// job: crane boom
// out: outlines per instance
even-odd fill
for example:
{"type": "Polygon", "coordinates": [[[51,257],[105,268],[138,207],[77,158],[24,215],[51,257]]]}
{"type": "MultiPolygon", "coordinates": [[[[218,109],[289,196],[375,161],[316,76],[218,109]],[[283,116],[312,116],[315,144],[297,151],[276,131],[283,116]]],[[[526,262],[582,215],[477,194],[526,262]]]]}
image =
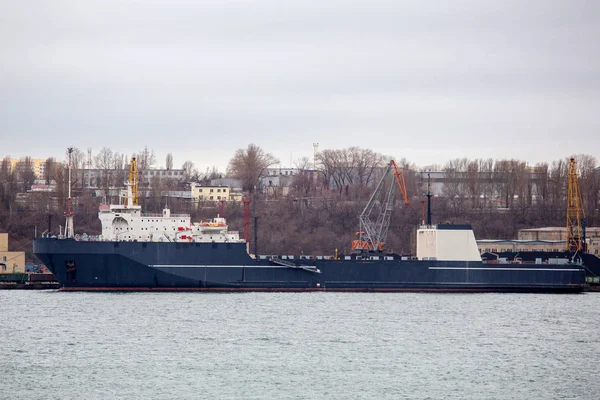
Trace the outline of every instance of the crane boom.
{"type": "Polygon", "coordinates": [[[409,205],[405,182],[403,173],[394,160],[391,160],[378,184],[359,218],[359,225],[360,229],[357,233],[360,239],[352,241],[352,248],[355,250],[370,251],[383,251],[388,232],[391,215],[393,211],[395,192],[394,187],[398,186],[403,197],[405,205],[409,205]],[[378,203],[382,193],[386,193],[377,217],[375,221],[371,220],[370,216],[378,203]]]}
{"type": "Polygon", "coordinates": [[[394,170],[394,175],[395,179],[403,197],[406,206],[409,206],[409,202],[405,183],[403,171],[397,165],[394,160],[391,160],[391,165],[394,170]]]}
{"type": "Polygon", "coordinates": [[[585,233],[585,229],[586,223],[580,187],[578,182],[575,159],[571,157],[568,172],[568,186],[567,209],[567,239],[566,246],[568,252],[586,252],[585,233]]]}

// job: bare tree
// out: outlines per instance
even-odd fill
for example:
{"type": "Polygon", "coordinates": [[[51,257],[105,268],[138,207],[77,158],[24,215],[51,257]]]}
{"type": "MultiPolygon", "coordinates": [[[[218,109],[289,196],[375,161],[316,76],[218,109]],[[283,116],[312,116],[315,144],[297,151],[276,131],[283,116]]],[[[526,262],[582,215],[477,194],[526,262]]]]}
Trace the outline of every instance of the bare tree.
{"type": "Polygon", "coordinates": [[[172,170],[173,168],[173,157],[172,153],[167,153],[166,158],[166,169],[168,170],[172,170]]]}
{"type": "Polygon", "coordinates": [[[245,191],[253,192],[258,184],[259,179],[267,168],[279,162],[275,157],[258,146],[250,143],[246,149],[238,149],[229,163],[228,168],[228,175],[234,178],[241,180],[245,191]]]}
{"type": "Polygon", "coordinates": [[[298,174],[294,175],[292,182],[292,186],[298,196],[305,196],[309,195],[311,191],[314,191],[315,187],[315,171],[309,170],[312,165],[312,161],[307,157],[303,157],[295,161],[295,167],[299,170],[298,174]]]}
{"type": "Polygon", "coordinates": [[[356,178],[356,184],[368,186],[371,182],[377,169],[383,168],[389,160],[384,156],[369,149],[361,149],[357,147],[353,147],[348,150],[350,154],[351,163],[354,170],[354,174],[356,178]]]}
{"type": "Polygon", "coordinates": [[[468,161],[466,175],[466,184],[465,184],[468,196],[470,197],[472,207],[479,207],[479,200],[481,191],[480,186],[480,172],[479,170],[480,164],[477,159],[472,161],[468,161]]]}
{"type": "Polygon", "coordinates": [[[53,180],[56,166],[56,162],[54,158],[52,157],[46,159],[45,164],[45,177],[46,185],[50,185],[52,180],[53,180]]]}
{"type": "Polygon", "coordinates": [[[337,167],[337,155],[336,150],[326,149],[321,151],[317,155],[317,160],[319,167],[318,169],[321,175],[323,186],[330,189],[332,183],[334,174],[337,167]]]}
{"type": "Polygon", "coordinates": [[[184,175],[184,179],[188,181],[191,180],[194,174],[194,170],[195,170],[193,161],[188,160],[183,163],[182,168],[184,175]]]}
{"type": "Polygon", "coordinates": [[[113,154],[112,167],[112,174],[111,179],[112,177],[111,186],[119,186],[123,185],[126,179],[126,174],[128,167],[127,159],[126,155],[116,152],[113,154]]]}
{"type": "Polygon", "coordinates": [[[144,171],[153,167],[156,163],[156,158],[155,154],[153,150],[149,150],[146,145],[143,150],[137,154],[137,158],[138,168],[140,171],[144,171]]]}
{"type": "Polygon", "coordinates": [[[301,157],[294,161],[294,167],[301,171],[308,169],[309,169],[312,164],[312,161],[307,157],[301,157]]]}
{"type": "MultiPolygon", "coordinates": [[[[600,188],[596,169],[597,159],[593,156],[585,154],[577,154],[570,157],[575,158],[577,166],[578,181],[581,189],[586,215],[591,216],[597,207],[598,201],[598,192],[600,188]]],[[[588,216],[588,222],[590,222],[588,216]]]]}
{"type": "Polygon", "coordinates": [[[94,161],[95,163],[95,168],[105,170],[110,169],[113,161],[113,153],[111,149],[104,146],[100,151],[95,157],[94,161]]]}
{"type": "Polygon", "coordinates": [[[356,147],[352,147],[345,149],[327,149],[320,152],[317,156],[317,160],[319,164],[319,171],[325,187],[337,186],[338,190],[345,189],[347,193],[349,187],[363,187],[368,186],[374,181],[376,181],[387,164],[392,157],[386,156],[368,149],[363,149],[356,147]]]}
{"type": "Polygon", "coordinates": [[[98,186],[104,189],[106,195],[112,181],[112,175],[111,170],[114,164],[114,156],[112,150],[104,146],[100,151],[95,158],[95,164],[96,168],[100,170],[99,182],[98,186]]]}
{"type": "MultiPolygon", "coordinates": [[[[85,153],[78,148],[74,148],[71,156],[72,164],[72,185],[75,187],[82,187],[84,183],[84,170],[86,167],[86,161],[87,157],[85,153]]],[[[65,153],[65,163],[68,167],[68,149],[65,153]]]]}
{"type": "Polygon", "coordinates": [[[198,181],[203,183],[208,184],[213,180],[217,179],[222,178],[222,173],[219,172],[217,167],[213,165],[211,168],[207,167],[204,173],[200,175],[198,181]]]}
{"type": "Polygon", "coordinates": [[[460,212],[463,208],[468,191],[467,173],[468,173],[469,160],[465,158],[456,158],[448,161],[444,167],[444,184],[442,190],[442,192],[449,202],[451,208],[454,213],[460,212]]]}
{"type": "Polygon", "coordinates": [[[558,214],[562,215],[564,210],[566,210],[567,175],[568,171],[568,163],[566,159],[559,159],[551,163],[549,174],[549,203],[554,215],[558,214]]]}
{"type": "Polygon", "coordinates": [[[31,157],[25,157],[24,161],[19,162],[20,174],[20,178],[23,182],[24,186],[24,191],[30,190],[36,178],[33,163],[31,157]]]}
{"type": "Polygon", "coordinates": [[[11,168],[11,159],[7,157],[2,160],[0,168],[0,197],[2,209],[9,211],[9,215],[11,214],[18,189],[16,171],[11,168]]]}
{"type": "Polygon", "coordinates": [[[492,206],[490,202],[494,197],[495,191],[493,180],[494,161],[491,157],[487,159],[482,159],[478,160],[478,178],[480,191],[480,195],[483,199],[482,200],[483,204],[479,203],[484,207],[492,206]]]}

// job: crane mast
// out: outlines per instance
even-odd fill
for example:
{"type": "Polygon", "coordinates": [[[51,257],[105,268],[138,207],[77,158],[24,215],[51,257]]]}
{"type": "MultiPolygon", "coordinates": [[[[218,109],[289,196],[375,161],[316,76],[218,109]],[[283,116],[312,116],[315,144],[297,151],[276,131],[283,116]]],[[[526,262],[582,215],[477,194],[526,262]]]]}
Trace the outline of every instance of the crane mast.
{"type": "Polygon", "coordinates": [[[139,201],[138,200],[138,171],[136,157],[132,157],[130,164],[128,180],[127,186],[128,190],[128,194],[126,198],[125,204],[130,206],[133,205],[138,205],[139,201]]]}
{"type": "Polygon", "coordinates": [[[356,232],[360,239],[352,241],[352,249],[364,251],[383,251],[389,229],[389,225],[394,205],[395,189],[397,185],[403,197],[405,205],[409,205],[403,171],[398,166],[393,159],[391,160],[377,186],[364,209],[359,218],[359,232],[356,232]],[[382,205],[375,221],[371,220],[371,215],[378,203],[382,205]],[[380,201],[383,194],[383,202],[380,201]]]}
{"type": "Polygon", "coordinates": [[[580,188],[577,177],[576,162],[574,158],[571,157],[568,172],[568,184],[567,207],[567,216],[566,220],[567,236],[566,247],[569,252],[586,252],[585,233],[586,221],[580,188]]]}

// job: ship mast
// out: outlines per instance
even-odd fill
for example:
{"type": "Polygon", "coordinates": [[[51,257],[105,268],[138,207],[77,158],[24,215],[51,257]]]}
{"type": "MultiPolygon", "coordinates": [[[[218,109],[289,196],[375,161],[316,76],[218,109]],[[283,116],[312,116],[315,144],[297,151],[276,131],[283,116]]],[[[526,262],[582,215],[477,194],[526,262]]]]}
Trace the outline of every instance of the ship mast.
{"type": "Polygon", "coordinates": [[[430,185],[431,183],[430,171],[427,175],[428,179],[427,186],[427,191],[426,195],[427,199],[427,226],[431,226],[432,225],[431,216],[431,197],[432,197],[430,185]]]}
{"type": "Polygon", "coordinates": [[[66,218],[65,229],[65,238],[74,238],[73,225],[73,217],[74,213],[72,212],[71,205],[72,198],[71,197],[71,184],[72,158],[73,148],[69,146],[68,151],[68,190],[67,207],[67,211],[65,214],[66,218]]]}

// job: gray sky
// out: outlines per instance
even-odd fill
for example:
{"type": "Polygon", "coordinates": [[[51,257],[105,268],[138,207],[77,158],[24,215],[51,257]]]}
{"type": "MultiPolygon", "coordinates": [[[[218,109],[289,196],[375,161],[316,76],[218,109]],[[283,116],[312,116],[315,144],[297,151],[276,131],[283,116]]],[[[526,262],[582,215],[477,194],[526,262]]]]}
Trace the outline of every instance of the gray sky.
{"type": "Polygon", "coordinates": [[[178,167],[188,158],[202,169],[214,164],[223,170],[236,149],[254,142],[281,159],[284,166],[301,156],[312,156],[314,141],[323,149],[356,146],[370,148],[398,158],[405,157],[419,165],[444,162],[453,157],[513,157],[531,162],[549,161],[575,153],[588,153],[600,158],[600,2],[577,0],[510,1],[462,0],[453,1],[397,0],[297,0],[166,0],[122,1],[102,0],[46,1],[2,0],[0,16],[0,156],[62,157],[67,145],[97,151],[104,146],[129,155],[147,145],[155,150],[161,165],[167,152],[172,152],[178,167]]]}

